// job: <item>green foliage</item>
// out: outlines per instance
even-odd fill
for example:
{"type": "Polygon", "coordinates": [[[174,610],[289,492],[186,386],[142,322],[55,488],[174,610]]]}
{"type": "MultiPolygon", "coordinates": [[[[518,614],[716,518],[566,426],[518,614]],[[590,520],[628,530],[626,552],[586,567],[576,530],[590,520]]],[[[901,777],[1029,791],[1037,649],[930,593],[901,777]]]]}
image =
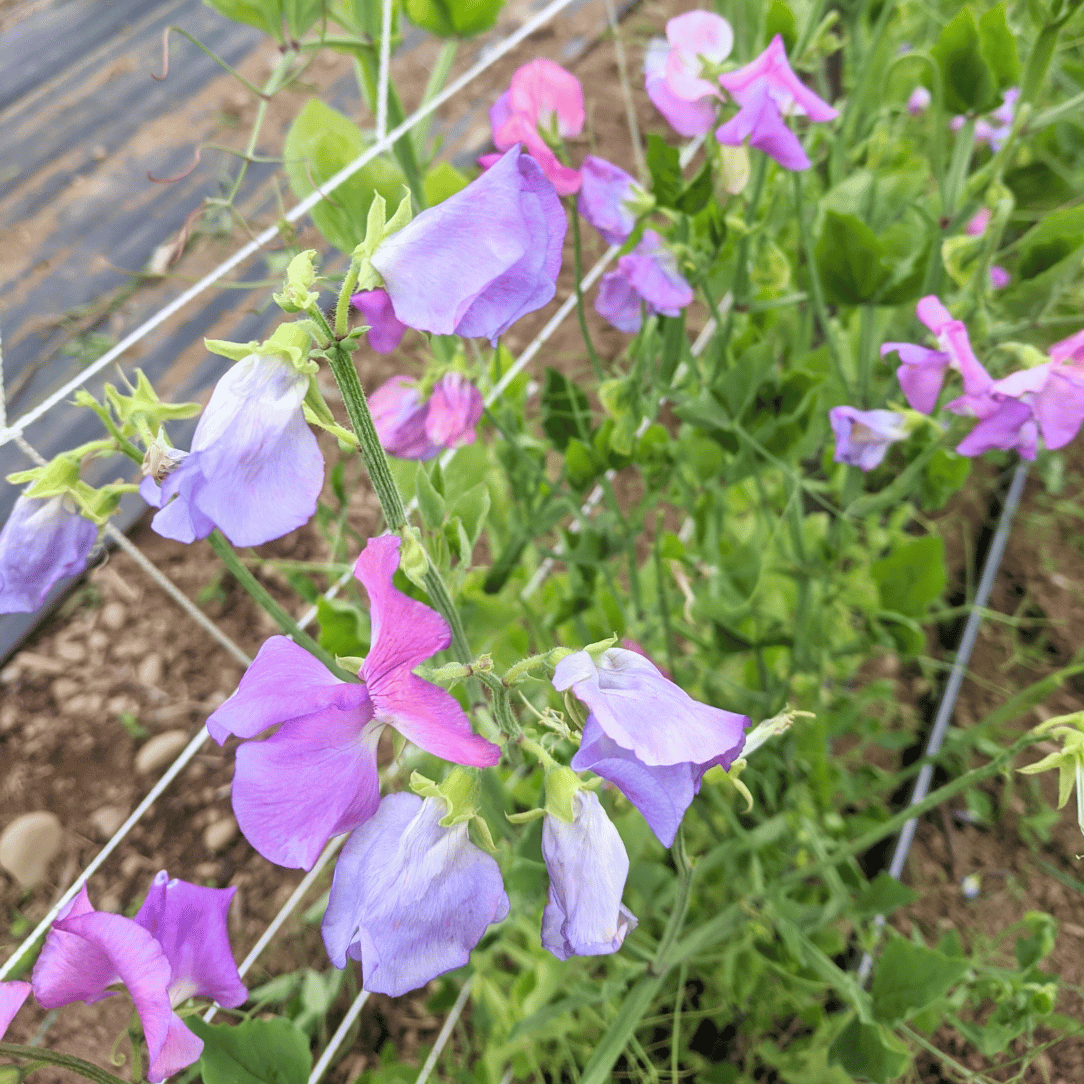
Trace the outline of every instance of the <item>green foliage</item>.
{"type": "Polygon", "coordinates": [[[984,113],[996,106],[998,81],[986,54],[996,59],[1000,70],[1007,70],[1009,65],[1003,46],[1003,39],[996,18],[987,23],[987,33],[982,35],[973,11],[965,6],[944,28],[932,52],[942,74],[946,110],[952,113],[984,113]]]}
{"type": "Polygon", "coordinates": [[[204,1041],[204,1050],[199,1062],[199,1069],[205,1084],[306,1084],[311,1067],[311,1057],[306,1037],[292,1022],[282,1019],[249,1020],[239,1024],[208,1025],[196,1017],[188,1017],[187,1026],[204,1041]]]}
{"type": "Polygon", "coordinates": [[[480,34],[493,27],[504,4],[504,0],[404,0],[404,7],[407,17],[416,25],[439,37],[446,38],[456,37],[467,38],[480,34]]]}
{"type": "Polygon", "coordinates": [[[888,555],[872,565],[871,572],[878,588],[882,604],[887,610],[909,617],[920,617],[930,603],[940,596],[946,586],[947,578],[944,561],[944,542],[939,536],[928,535],[901,542],[888,555]]]}
{"type": "Polygon", "coordinates": [[[890,1024],[906,1018],[927,1007],[942,997],[963,978],[968,969],[967,959],[951,958],[939,952],[914,943],[898,935],[891,934],[880,956],[871,987],[873,1011],[879,1021],[890,1024]]]}

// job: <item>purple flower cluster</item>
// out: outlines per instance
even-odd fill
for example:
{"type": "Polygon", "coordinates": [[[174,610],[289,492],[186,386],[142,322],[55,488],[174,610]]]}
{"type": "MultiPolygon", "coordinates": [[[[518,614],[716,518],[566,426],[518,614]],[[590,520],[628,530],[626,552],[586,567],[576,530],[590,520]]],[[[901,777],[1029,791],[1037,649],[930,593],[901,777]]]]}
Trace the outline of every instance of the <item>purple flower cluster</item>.
{"type": "Polygon", "coordinates": [[[438,380],[429,399],[423,402],[417,385],[407,376],[400,375],[392,377],[377,389],[368,400],[376,430],[382,445],[389,454],[402,459],[428,460],[443,450],[473,443],[476,438],[475,427],[484,409],[481,394],[461,373],[451,372],[438,380]]]}

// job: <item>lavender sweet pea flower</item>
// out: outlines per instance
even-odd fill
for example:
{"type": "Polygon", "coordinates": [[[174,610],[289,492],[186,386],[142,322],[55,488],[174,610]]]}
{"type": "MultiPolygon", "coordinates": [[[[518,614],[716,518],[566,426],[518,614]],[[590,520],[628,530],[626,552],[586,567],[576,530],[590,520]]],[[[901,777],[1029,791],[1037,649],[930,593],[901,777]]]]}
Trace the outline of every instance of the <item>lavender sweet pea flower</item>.
{"type": "Polygon", "coordinates": [[[231,802],[241,829],[253,847],[272,862],[290,868],[311,868],[329,837],[362,825],[377,809],[380,794],[375,751],[381,729],[388,724],[428,752],[457,763],[488,767],[499,761],[500,748],[474,734],[462,708],[450,693],[413,675],[413,668],[450,644],[451,632],[440,614],[396,589],[391,581],[399,563],[400,538],[391,535],[370,539],[355,565],[355,575],[369,595],[373,645],[359,672],[363,683],[344,683],[301,647],[281,635],[269,638],[241,680],[238,690],[207,719],[208,733],[221,745],[231,733],[246,740],[279,723],[278,732],[263,741],[245,741],[238,749],[231,802]]]}
{"type": "Polygon", "coordinates": [[[173,1010],[193,996],[209,996],[228,1008],[241,1005],[248,995],[239,977],[228,939],[225,914],[236,889],[208,889],[169,878],[163,870],[156,876],[152,889],[135,919],[94,911],[84,886],[53,923],[33,972],[32,987],[41,1006],[53,1009],[82,999],[90,1005],[112,994],[107,988],[118,981],[128,988],[142,1023],[150,1060],[147,1080],[156,1083],[196,1062],[204,1046],[173,1010]]]}
{"type": "Polygon", "coordinates": [[[932,99],[930,91],[923,86],[918,86],[912,92],[907,101],[907,110],[913,116],[920,116],[928,107],[932,99]]]}
{"type": "Polygon", "coordinates": [[[1031,405],[1015,399],[1004,399],[996,404],[993,410],[987,413],[957,447],[956,451],[962,455],[973,457],[992,449],[1017,450],[1022,457],[1029,460],[1035,460],[1038,441],[1038,428],[1031,405]]]}
{"type": "Polygon", "coordinates": [[[574,819],[571,825],[548,813],[544,819],[542,833],[542,853],[550,879],[546,906],[543,913],[541,939],[544,947],[561,961],[575,954],[583,956],[610,954],[619,949],[627,933],[638,925],[638,919],[620,902],[629,869],[628,856],[620,836],[593,792],[580,790],[574,797],[574,819]]]}
{"type": "Polygon", "coordinates": [[[730,751],[703,764],[685,763],[659,766],[647,766],[629,750],[623,748],[605,734],[593,714],[588,716],[583,732],[580,747],[569,764],[574,771],[590,770],[614,784],[641,813],[661,843],[668,848],[672,845],[683,816],[700,788],[704,774],[717,764],[728,770],[741,753],[745,742],[744,734],[730,751]]]}
{"type": "Polygon", "coordinates": [[[849,406],[839,406],[829,410],[829,419],[836,437],[835,461],[857,466],[864,471],[872,470],[882,462],[890,445],[903,439],[908,435],[903,416],[895,412],[884,410],[861,411],[849,406]]]}
{"type": "Polygon", "coordinates": [[[437,823],[447,814],[443,801],[398,792],[384,797],[374,815],[351,835],[338,859],[321,933],[330,959],[337,968],[345,967],[348,956],[362,963],[364,989],[395,997],[422,986],[436,976],[467,964],[470,952],[491,925],[506,918],[510,907],[496,861],[469,841],[466,822],[445,829],[437,823]]]}
{"type": "Polygon", "coordinates": [[[1055,450],[1065,446],[1075,437],[1084,421],[1084,365],[1071,357],[1064,360],[1055,360],[1015,373],[994,383],[990,391],[996,396],[1001,396],[1028,404],[1032,411],[1047,448],[1055,450]]]}
{"type": "Polygon", "coordinates": [[[514,74],[508,91],[497,100],[490,112],[494,144],[503,152],[520,142],[538,163],[560,196],[572,194],[580,188],[580,174],[574,169],[563,164],[539,133],[540,128],[564,138],[579,135],[586,120],[582,86],[574,75],[547,58],[538,58],[520,67],[514,74]]]}
{"type": "Polygon", "coordinates": [[[0,1040],[3,1038],[12,1020],[22,1006],[30,992],[31,984],[21,981],[12,981],[8,982],[0,982],[0,1040]]]}
{"type": "Polygon", "coordinates": [[[664,676],[650,660],[632,651],[610,647],[596,660],[585,650],[563,658],[554,670],[553,685],[558,691],[572,690],[588,707],[607,736],[650,767],[685,763],[706,764],[740,749],[749,718],[698,702],[664,676]]]}
{"type": "Polygon", "coordinates": [[[369,327],[367,334],[368,345],[375,351],[384,354],[393,352],[399,345],[408,327],[395,317],[390,298],[384,289],[376,289],[353,294],[350,301],[362,314],[369,327]]]}
{"type": "Polygon", "coordinates": [[[781,35],[777,34],[764,52],[745,67],[719,77],[719,82],[740,106],[739,113],[716,130],[716,138],[721,143],[735,147],[748,138],[752,146],[762,150],[787,169],[800,170],[809,168],[810,162],[798,139],[783,122],[782,115],[808,115],[813,122],[831,121],[840,114],[801,82],[790,67],[781,35]]]}
{"type": "Polygon", "coordinates": [[[44,499],[32,498],[20,495],[0,535],[0,613],[34,612],[42,606],[49,591],[59,580],[83,572],[98,535],[97,525],[76,512],[70,498],[60,495],[44,499]]]}
{"type": "Polygon", "coordinates": [[[581,169],[582,182],[578,201],[578,212],[611,244],[623,244],[631,234],[636,224],[637,215],[630,205],[630,201],[647,195],[645,191],[633,177],[615,165],[601,158],[590,155],[584,158],[581,169]]]}
{"type": "Polygon", "coordinates": [[[304,419],[302,407],[309,380],[281,356],[251,354],[231,367],[217,384],[194,432],[191,452],[159,487],[153,477],[144,478],[139,493],[152,505],[160,508],[150,525],[161,536],[187,543],[204,538],[217,526],[235,546],[255,546],[282,536],[307,522],[313,516],[323,481],[323,458],[315,438],[304,419]]]}
{"type": "Polygon", "coordinates": [[[651,101],[666,120],[679,135],[689,138],[708,133],[716,123],[716,95],[706,96],[691,102],[678,97],[670,87],[667,77],[667,65],[672,46],[665,40],[657,37],[648,43],[644,58],[646,91],[651,101]]]}
{"type": "Polygon", "coordinates": [[[457,334],[464,337],[485,336],[495,346],[499,336],[522,316],[547,304],[554,297],[567,224],[558,196],[536,162],[516,146],[476,180],[435,207],[427,209],[382,244],[371,261],[383,278],[397,318],[410,327],[438,334],[457,334]]]}
{"type": "Polygon", "coordinates": [[[480,392],[462,374],[453,372],[444,375],[435,385],[430,399],[422,403],[417,385],[407,376],[399,375],[387,380],[368,400],[377,433],[382,445],[389,454],[402,459],[428,460],[443,450],[473,443],[476,438],[475,427],[485,407],[480,392]]]}
{"type": "Polygon", "coordinates": [[[658,313],[676,317],[693,299],[693,291],[678,269],[676,260],[655,231],[647,228],[636,248],[618,259],[618,270],[603,276],[595,304],[596,311],[620,330],[636,332],[641,322],[640,301],[645,304],[648,314],[658,313]]]}

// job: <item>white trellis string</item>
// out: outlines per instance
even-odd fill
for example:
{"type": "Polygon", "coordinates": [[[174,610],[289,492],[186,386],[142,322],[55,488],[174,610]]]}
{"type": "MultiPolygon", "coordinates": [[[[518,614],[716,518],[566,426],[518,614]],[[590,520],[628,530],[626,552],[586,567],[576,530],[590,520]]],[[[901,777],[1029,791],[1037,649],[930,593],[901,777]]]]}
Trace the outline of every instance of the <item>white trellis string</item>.
{"type": "Polygon", "coordinates": [[[281,222],[292,224],[309,212],[327,193],[332,192],[372,160],[387,150],[402,136],[427,117],[515,47],[571,4],[575,0],[551,0],[550,4],[528,20],[516,31],[483,53],[481,59],[439,93],[418,108],[398,126],[322,184],[320,189],[310,194],[285,213],[277,223],[269,227],[140,325],[117,344],[35,407],[29,410],[9,426],[0,430],[0,446],[9,442],[142,339],[273,239],[279,232],[281,222]]]}
{"type": "Polygon", "coordinates": [[[425,1084],[436,1065],[439,1056],[451,1035],[453,1029],[465,1006],[472,988],[475,976],[472,974],[465,982],[437,1037],[433,1048],[423,1065],[415,1084],[425,1084]]]}
{"type": "Polygon", "coordinates": [[[362,990],[352,1003],[339,1026],[331,1037],[326,1048],[313,1068],[308,1080],[308,1084],[316,1084],[327,1069],[335,1053],[362,1010],[370,995],[368,991],[362,990]]]}
{"type": "Polygon", "coordinates": [[[377,97],[376,137],[379,143],[387,134],[387,122],[390,64],[390,44],[393,0],[383,0],[382,9],[381,35],[377,97]]]}

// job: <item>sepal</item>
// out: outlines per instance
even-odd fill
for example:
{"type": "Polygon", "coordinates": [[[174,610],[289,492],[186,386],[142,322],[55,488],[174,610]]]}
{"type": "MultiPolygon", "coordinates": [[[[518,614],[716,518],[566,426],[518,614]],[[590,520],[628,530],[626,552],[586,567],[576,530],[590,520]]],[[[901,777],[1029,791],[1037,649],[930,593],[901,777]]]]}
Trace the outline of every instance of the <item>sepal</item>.
{"type": "Polygon", "coordinates": [[[273,294],[273,300],[285,312],[292,314],[308,311],[319,299],[319,292],[312,289],[316,281],[315,259],[317,254],[313,248],[301,252],[291,260],[287,268],[286,281],[283,292],[273,294]]]}

